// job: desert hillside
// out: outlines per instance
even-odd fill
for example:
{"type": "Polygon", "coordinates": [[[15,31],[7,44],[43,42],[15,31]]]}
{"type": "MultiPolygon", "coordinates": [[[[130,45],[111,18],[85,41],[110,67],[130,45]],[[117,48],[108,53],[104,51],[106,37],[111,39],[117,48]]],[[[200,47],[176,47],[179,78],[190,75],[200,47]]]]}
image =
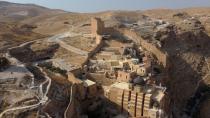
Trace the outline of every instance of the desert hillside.
{"type": "Polygon", "coordinates": [[[60,10],[54,10],[43,7],[37,5],[31,4],[22,4],[12,3],[1,1],[0,2],[0,21],[9,21],[9,22],[13,21],[15,22],[23,20],[30,18],[37,17],[37,16],[46,15],[55,14],[64,13],[64,11],[60,10]]]}

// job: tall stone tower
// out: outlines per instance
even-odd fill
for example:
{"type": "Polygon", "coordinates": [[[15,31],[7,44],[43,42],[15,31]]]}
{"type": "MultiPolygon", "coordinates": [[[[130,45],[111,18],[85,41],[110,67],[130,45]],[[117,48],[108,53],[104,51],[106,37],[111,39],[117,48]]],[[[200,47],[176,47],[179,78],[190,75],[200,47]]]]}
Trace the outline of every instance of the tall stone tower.
{"type": "Polygon", "coordinates": [[[102,35],[103,34],[104,26],[104,22],[99,18],[95,18],[95,17],[91,19],[91,32],[93,37],[96,37],[98,35],[102,35]]]}

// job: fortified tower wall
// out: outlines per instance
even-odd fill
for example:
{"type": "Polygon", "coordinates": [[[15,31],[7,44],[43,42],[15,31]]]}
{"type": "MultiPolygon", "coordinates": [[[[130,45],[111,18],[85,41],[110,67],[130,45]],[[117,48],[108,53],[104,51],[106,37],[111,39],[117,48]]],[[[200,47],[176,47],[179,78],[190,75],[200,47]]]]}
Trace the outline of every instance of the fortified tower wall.
{"type": "Polygon", "coordinates": [[[102,40],[101,34],[106,33],[116,36],[115,35],[123,36],[123,35],[133,40],[135,43],[140,45],[148,51],[154,54],[158,60],[166,69],[166,71],[169,67],[168,53],[167,55],[167,53],[151,43],[146,40],[145,40],[139,35],[135,32],[128,29],[124,29],[106,28],[104,26],[104,22],[99,18],[92,18],[91,21],[91,25],[92,37],[93,35],[96,39],[97,44],[100,44],[102,40]]]}
{"type": "Polygon", "coordinates": [[[104,22],[99,18],[92,18],[91,21],[91,32],[94,38],[95,37],[98,35],[102,35],[104,32],[104,22]]]}
{"type": "Polygon", "coordinates": [[[82,67],[87,64],[89,59],[96,53],[104,46],[104,43],[102,39],[103,39],[102,34],[105,32],[104,23],[100,18],[91,18],[91,34],[92,38],[94,38],[96,43],[96,47],[95,45],[94,49],[89,52],[88,56],[84,62],[84,63],[81,64],[82,67]]]}

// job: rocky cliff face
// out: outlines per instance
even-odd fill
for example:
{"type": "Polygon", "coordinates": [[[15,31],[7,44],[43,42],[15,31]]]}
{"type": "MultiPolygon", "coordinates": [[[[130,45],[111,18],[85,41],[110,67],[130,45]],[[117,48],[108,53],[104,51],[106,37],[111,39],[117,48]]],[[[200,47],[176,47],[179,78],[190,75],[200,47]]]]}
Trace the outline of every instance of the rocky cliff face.
{"type": "Polygon", "coordinates": [[[199,20],[195,19],[191,19],[187,19],[178,21],[173,26],[173,28],[167,29],[163,32],[159,32],[163,46],[162,48],[168,53],[170,58],[171,66],[169,74],[171,78],[167,84],[172,102],[172,109],[176,117],[179,118],[183,116],[183,113],[193,117],[205,118],[210,117],[207,111],[206,111],[210,106],[207,106],[210,91],[209,90],[209,84],[210,78],[209,74],[210,52],[209,50],[210,46],[210,38],[207,33],[204,27],[199,20]]]}
{"type": "Polygon", "coordinates": [[[18,47],[11,50],[10,49],[10,54],[15,57],[22,62],[28,63],[29,62],[40,61],[45,59],[49,59],[54,56],[54,54],[57,50],[59,47],[59,45],[54,43],[49,43],[42,41],[38,42],[32,43],[26,45],[22,47],[18,47]]]}

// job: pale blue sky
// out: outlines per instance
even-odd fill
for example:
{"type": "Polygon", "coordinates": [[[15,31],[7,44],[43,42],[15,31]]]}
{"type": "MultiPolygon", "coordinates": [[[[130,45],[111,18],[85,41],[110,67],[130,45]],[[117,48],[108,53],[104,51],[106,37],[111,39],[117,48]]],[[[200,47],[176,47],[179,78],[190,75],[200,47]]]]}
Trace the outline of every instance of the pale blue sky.
{"type": "Polygon", "coordinates": [[[40,5],[51,8],[58,9],[62,9],[67,11],[76,12],[95,12],[109,10],[143,10],[147,9],[164,8],[177,8],[196,7],[210,7],[210,0],[4,0],[6,1],[20,3],[32,3],[40,5]]]}

